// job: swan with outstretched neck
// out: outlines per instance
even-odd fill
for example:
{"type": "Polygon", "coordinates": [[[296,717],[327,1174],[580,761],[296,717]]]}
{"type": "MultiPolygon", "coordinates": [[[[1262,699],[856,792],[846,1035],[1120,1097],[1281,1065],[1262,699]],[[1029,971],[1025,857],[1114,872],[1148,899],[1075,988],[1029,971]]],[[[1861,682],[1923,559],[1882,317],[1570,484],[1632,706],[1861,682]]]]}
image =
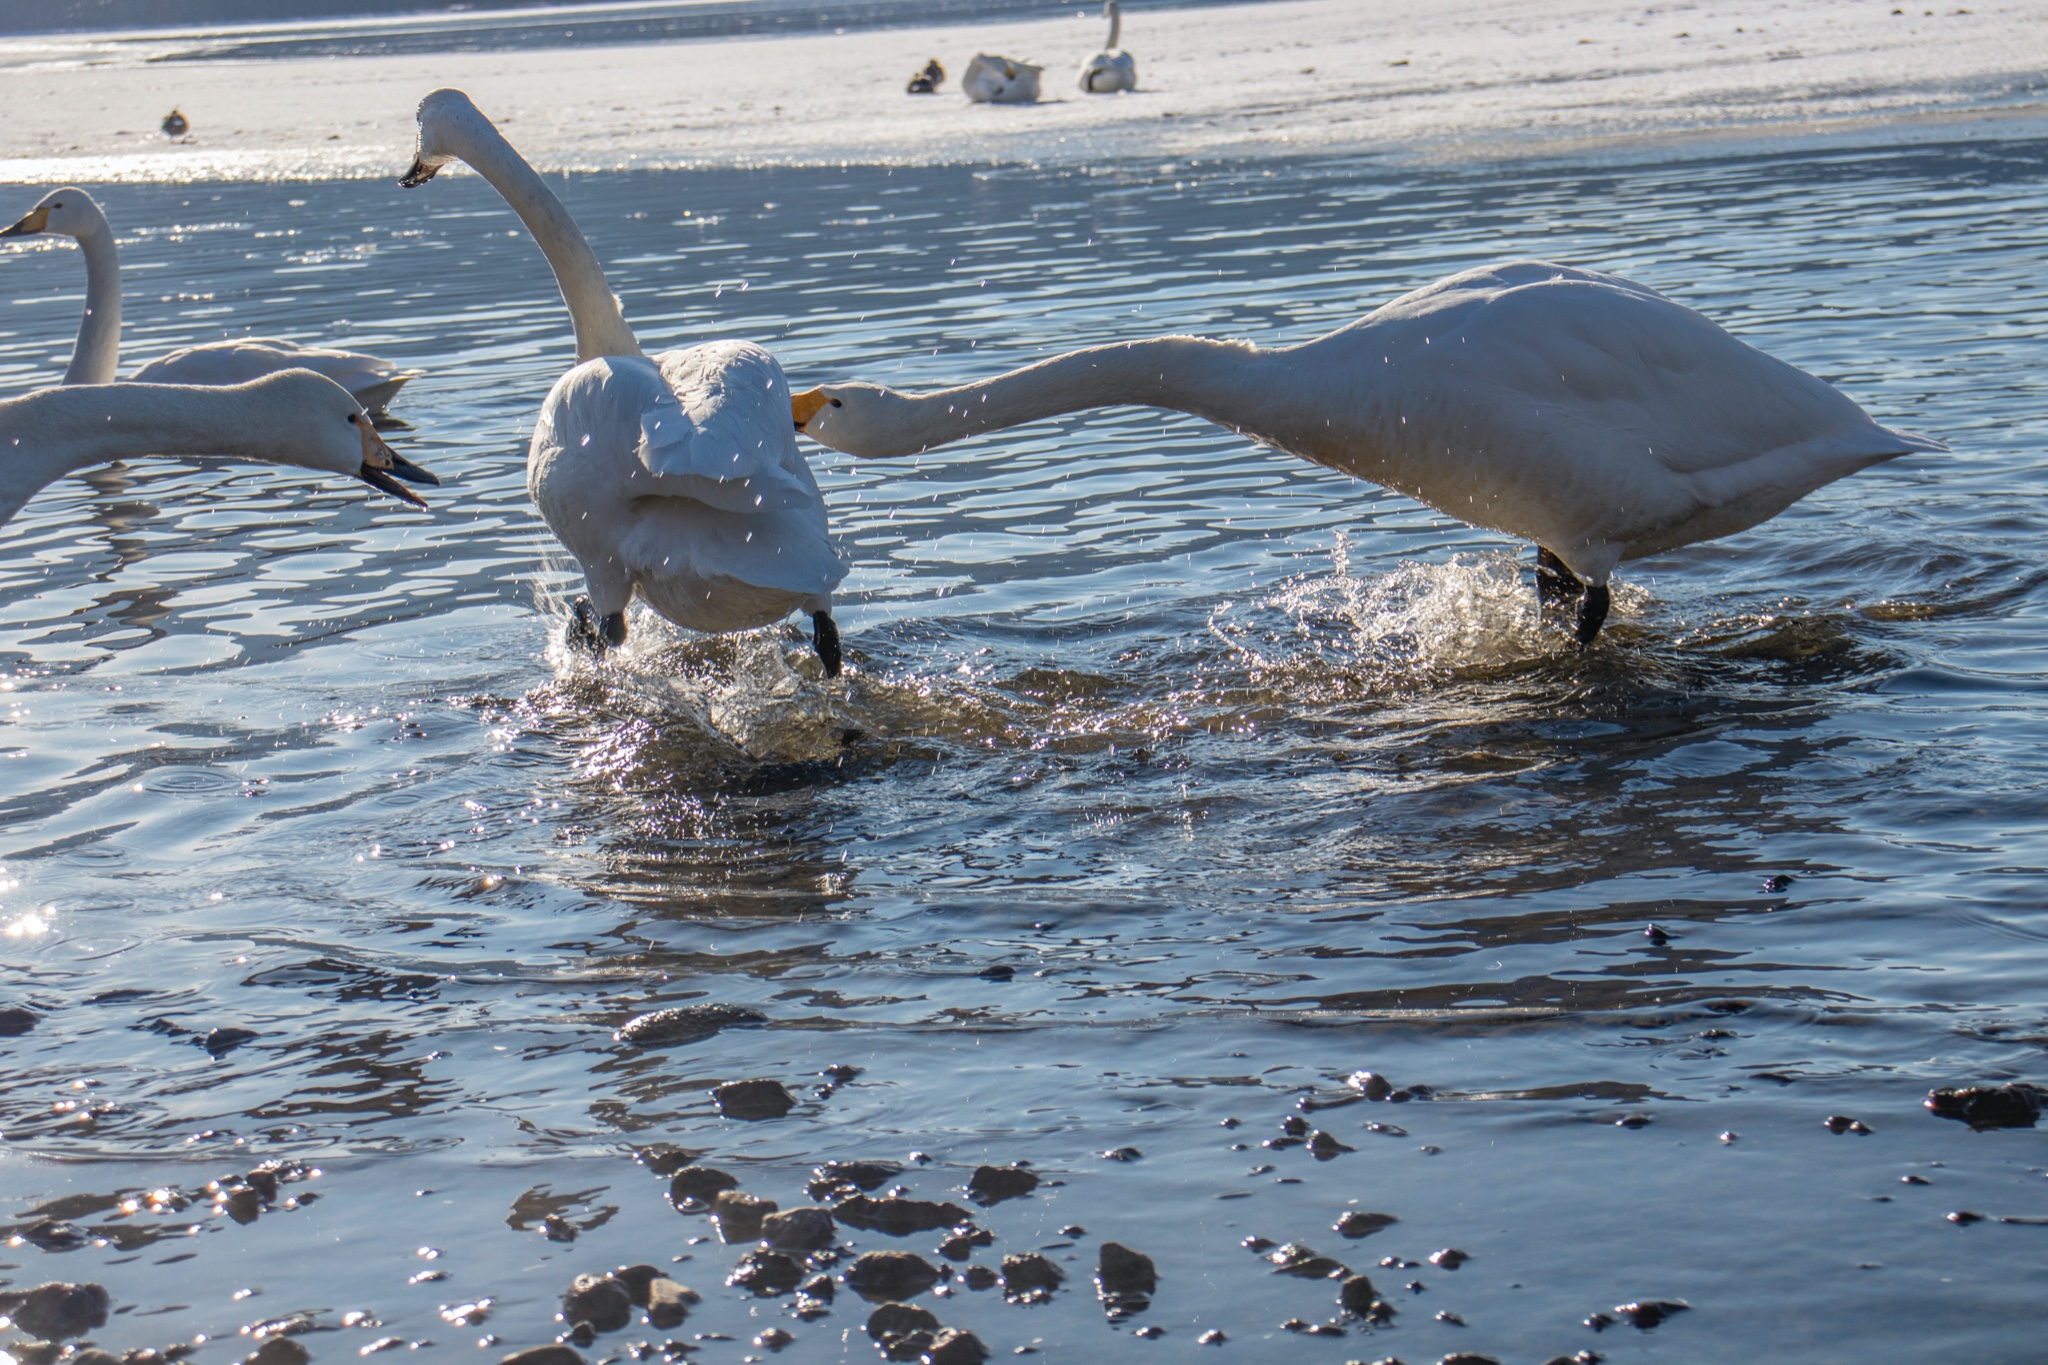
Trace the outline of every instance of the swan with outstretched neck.
{"type": "Polygon", "coordinates": [[[190,386],[124,383],[49,388],[0,402],[0,526],[13,517],[37,491],[60,478],[101,463],[151,456],[227,458],[352,476],[420,508],[427,504],[396,480],[437,485],[436,477],[398,455],[377,435],[367,413],[345,389],[317,373],[297,369],[236,386],[190,386]]]}
{"type": "Polygon", "coordinates": [[[575,603],[569,638],[594,651],[623,644],[627,636],[626,609],[636,592],[659,616],[691,630],[725,632],[768,626],[801,608],[814,621],[813,641],[827,677],[841,672],[841,649],[830,596],[847,571],[830,544],[822,497],[790,428],[791,393],[780,365],[766,350],[745,341],[717,341],[647,357],[628,324],[593,252],[560,201],[464,93],[446,88],[427,95],[418,109],[418,154],[400,185],[421,186],[450,161],[460,160],[481,174],[518,214],[551,266],[572,322],[578,362],[554,386],[541,407],[529,450],[528,491],[553,532],[581,564],[588,595],[575,603]]]}
{"type": "MultiPolygon", "coordinates": [[[[420,374],[371,355],[321,347],[309,347],[278,338],[250,337],[185,347],[141,366],[132,377],[135,382],[186,385],[233,385],[291,368],[319,372],[347,389],[374,419],[387,420],[386,410],[406,381],[420,374]]],[[[86,301],[76,345],[62,382],[67,385],[110,383],[116,381],[123,302],[117,245],[103,210],[89,194],[72,186],[51,191],[25,216],[0,232],[0,239],[49,233],[77,241],[87,269],[86,301]]]]}
{"type": "Polygon", "coordinates": [[[1830,481],[1910,452],[1946,450],[1938,440],[1882,427],[1830,384],[1745,344],[1703,316],[1645,287],[1616,277],[1537,261],[1466,271],[1396,299],[1344,329],[1293,347],[1268,349],[1194,337],[1169,337],[1079,350],[983,381],[914,397],[868,384],[827,385],[795,396],[795,427],[838,451],[869,458],[896,457],[1045,417],[1099,406],[1147,405],[1189,412],[1271,446],[1407,495],[1455,518],[1536,544],[1538,593],[1545,602],[1577,600],[1575,636],[1590,644],[1608,615],[1610,578],[1620,563],[1748,529],[1830,481]]]}

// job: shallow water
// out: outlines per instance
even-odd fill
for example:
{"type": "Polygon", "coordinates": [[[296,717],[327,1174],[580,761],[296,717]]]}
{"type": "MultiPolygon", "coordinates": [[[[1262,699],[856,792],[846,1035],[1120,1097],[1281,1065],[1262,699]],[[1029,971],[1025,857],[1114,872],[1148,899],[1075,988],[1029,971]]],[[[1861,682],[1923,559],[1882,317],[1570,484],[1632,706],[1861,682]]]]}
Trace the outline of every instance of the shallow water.
{"type": "MultiPolygon", "coordinates": [[[[1183,418],[1130,410],[1054,422],[893,464],[814,455],[852,572],[841,597],[852,675],[824,688],[795,637],[687,640],[642,619],[628,658],[595,668],[552,645],[567,575],[522,491],[525,433],[569,346],[552,282],[510,213],[473,177],[410,193],[364,184],[107,187],[129,274],[129,355],[240,331],[319,337],[428,367],[402,397],[407,453],[443,475],[431,514],[275,470],[151,460],[47,489],[0,540],[3,1001],[39,1016],[5,1051],[0,1184],[12,1231],[67,1220],[86,1240],[16,1239],[6,1278],[99,1280],[118,1306],[97,1340],[116,1349],[210,1336],[202,1361],[246,1355],[249,1325],[312,1313],[316,1359],[391,1347],[479,1360],[543,1340],[574,1273],[669,1260],[704,1297],[682,1330],[616,1332],[586,1354],[671,1338],[703,1362],[768,1357],[750,1338],[781,1325],[789,1361],[872,1358],[855,1295],[815,1322],[721,1284],[736,1259],[634,1154],[674,1143],[789,1207],[818,1160],[927,1154],[900,1183],[956,1201],[976,1164],[1030,1161],[1046,1184],[977,1214],[1001,1254],[1048,1247],[1070,1277],[1046,1305],[1010,1306],[994,1290],[922,1297],[948,1323],[1055,1360],[1181,1358],[1218,1328],[1217,1360],[1503,1357],[2029,1360],[2036,1354],[2048,1228],[2048,1188],[2039,1131],[1973,1132],[1922,1110],[1930,1085],[2042,1075],[2043,816],[2042,295],[2034,249],[2048,168],[2036,143],[1444,174],[1322,164],[1129,166],[1093,175],[865,170],[579,177],[562,187],[649,346],[740,334],[774,346],[799,384],[857,376],[913,387],[994,372],[1067,345],[1180,330],[1289,342],[1461,267],[1527,254],[1611,270],[1667,290],[1901,424],[1954,444],[1846,479],[1746,535],[1630,566],[1604,643],[1583,655],[1537,617],[1513,544],[1183,418]],[[1240,1241],[1302,1242],[1372,1277],[1398,1317],[1324,1338],[1282,1330],[1337,1315],[1334,1283],[1276,1275],[1240,1241]],[[767,1022],[644,1051],[611,1036],[641,1011],[692,1001],[752,1006],[767,1022]],[[1105,1239],[1151,1254],[1161,1278],[1148,1312],[1110,1322],[1086,1282],[1105,1239]],[[203,1197],[204,1183],[278,1157],[319,1170],[244,1220],[203,1197]],[[721,1119],[708,1088],[754,1076],[784,1080],[800,1102],[779,1121],[721,1119]],[[1320,1108],[1361,1067],[1435,1098],[1320,1108]],[[1654,1330],[1583,1325],[1588,1314],[1654,1298],[1692,1305],[1654,1330]],[[1349,1152],[1263,1146],[1300,1105],[1349,1152]],[[1357,1242],[1330,1230],[1351,1209],[1400,1220],[1357,1242]],[[488,1295],[480,1326],[440,1315],[488,1295]]],[[[83,275],[70,249],[33,242],[6,252],[0,387],[48,382],[68,351],[83,275]]],[[[842,1229],[853,1249],[938,1244],[842,1229]]]]}

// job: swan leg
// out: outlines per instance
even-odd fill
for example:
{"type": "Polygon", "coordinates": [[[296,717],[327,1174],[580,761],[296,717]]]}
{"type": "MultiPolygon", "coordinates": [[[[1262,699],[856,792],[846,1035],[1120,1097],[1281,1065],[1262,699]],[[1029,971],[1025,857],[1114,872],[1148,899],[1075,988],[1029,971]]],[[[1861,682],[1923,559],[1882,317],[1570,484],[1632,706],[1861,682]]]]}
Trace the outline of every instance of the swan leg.
{"type": "Polygon", "coordinates": [[[565,632],[565,643],[572,648],[579,648],[600,656],[606,649],[622,646],[628,636],[624,612],[599,615],[588,597],[578,597],[572,605],[572,615],[565,632]]]}
{"type": "Polygon", "coordinates": [[[1590,645],[1598,635],[1609,612],[1610,594],[1608,585],[1604,583],[1584,586],[1584,599],[1579,610],[1574,635],[1578,643],[1583,646],[1590,645]]]}
{"type": "Polygon", "coordinates": [[[843,656],[839,633],[830,614],[824,610],[812,613],[814,628],[813,642],[827,678],[839,677],[842,670],[843,656]]]}
{"type": "Polygon", "coordinates": [[[1540,605],[1546,606],[1579,599],[1586,591],[1585,586],[1560,558],[1548,549],[1538,546],[1535,576],[1536,588],[1540,605]]]}

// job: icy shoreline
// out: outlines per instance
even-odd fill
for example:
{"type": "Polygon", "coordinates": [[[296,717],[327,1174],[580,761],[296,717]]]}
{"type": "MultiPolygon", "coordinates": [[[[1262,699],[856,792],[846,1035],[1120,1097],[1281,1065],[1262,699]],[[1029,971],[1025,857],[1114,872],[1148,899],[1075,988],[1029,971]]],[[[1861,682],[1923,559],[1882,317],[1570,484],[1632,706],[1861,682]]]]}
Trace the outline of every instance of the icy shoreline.
{"type": "Polygon", "coordinates": [[[1073,71],[1102,39],[1100,19],[1075,8],[1054,19],[789,37],[394,55],[220,61],[138,46],[0,40],[12,100],[0,180],[13,182],[384,177],[401,171],[412,144],[412,110],[420,95],[442,84],[467,88],[539,166],[577,170],[759,165],[989,163],[1084,165],[1139,158],[1341,155],[1435,162],[1766,141],[2036,134],[2048,126],[2048,6],[2011,4],[1939,14],[1862,0],[1825,0],[1792,9],[1755,0],[1724,0],[1649,10],[1605,0],[1456,0],[1426,9],[1374,0],[1285,0],[1266,4],[1132,12],[1123,39],[1140,63],[1139,93],[1095,98],[1074,90],[1073,71]],[[976,50],[1044,62],[1047,101],[1032,107],[971,106],[957,94],[957,74],[976,50]],[[904,77],[933,55],[955,75],[938,97],[903,95],[904,77]],[[156,125],[174,105],[192,120],[189,140],[166,139],[156,125]]]}

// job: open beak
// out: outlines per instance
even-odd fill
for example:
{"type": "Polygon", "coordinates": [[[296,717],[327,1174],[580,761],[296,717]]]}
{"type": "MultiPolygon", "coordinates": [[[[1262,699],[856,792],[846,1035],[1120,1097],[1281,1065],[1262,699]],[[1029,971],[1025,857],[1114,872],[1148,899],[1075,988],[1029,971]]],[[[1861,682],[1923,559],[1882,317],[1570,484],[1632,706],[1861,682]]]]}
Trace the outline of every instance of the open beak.
{"type": "Polygon", "coordinates": [[[400,179],[398,183],[400,188],[415,188],[423,185],[433,178],[440,168],[438,165],[429,166],[416,156],[410,168],[400,179]]]}
{"type": "Polygon", "coordinates": [[[365,457],[357,475],[363,481],[416,507],[427,508],[424,500],[396,480],[403,479],[413,483],[438,486],[440,480],[430,472],[410,462],[396,452],[378,436],[368,421],[364,419],[358,422],[365,457]]]}
{"type": "Polygon", "coordinates": [[[836,402],[827,397],[822,389],[814,389],[792,396],[792,411],[795,431],[804,432],[808,423],[821,409],[836,402]]]}
{"type": "Polygon", "coordinates": [[[38,207],[9,227],[0,230],[0,237],[14,237],[38,234],[46,230],[49,211],[47,207],[38,207]]]}

